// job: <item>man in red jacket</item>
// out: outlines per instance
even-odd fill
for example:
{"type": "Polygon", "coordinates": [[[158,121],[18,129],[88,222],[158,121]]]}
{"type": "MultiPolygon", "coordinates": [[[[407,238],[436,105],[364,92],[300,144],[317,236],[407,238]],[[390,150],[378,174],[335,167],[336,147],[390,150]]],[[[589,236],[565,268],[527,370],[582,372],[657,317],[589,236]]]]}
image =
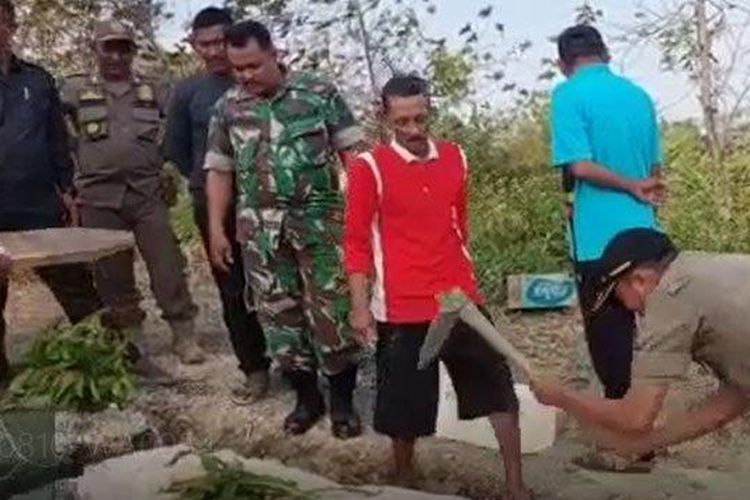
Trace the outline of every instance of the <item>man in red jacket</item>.
{"type": "MultiPolygon", "coordinates": [[[[377,393],[374,429],[392,438],[396,479],[403,483],[411,477],[415,442],[417,438],[434,434],[437,416],[439,375],[437,362],[424,371],[417,370],[418,356],[430,323],[438,313],[437,295],[458,288],[478,304],[482,304],[467,246],[467,164],[461,148],[455,144],[431,140],[427,126],[430,110],[427,83],[414,76],[392,78],[383,89],[383,113],[394,140],[361,155],[349,169],[344,246],[346,271],[349,277],[352,299],[352,327],[367,339],[377,334],[377,393]]],[[[529,498],[522,481],[517,400],[508,366],[467,324],[459,323],[440,355],[449,372],[458,396],[459,417],[464,420],[488,416],[496,432],[506,471],[507,498],[517,500],[529,498]]]]}

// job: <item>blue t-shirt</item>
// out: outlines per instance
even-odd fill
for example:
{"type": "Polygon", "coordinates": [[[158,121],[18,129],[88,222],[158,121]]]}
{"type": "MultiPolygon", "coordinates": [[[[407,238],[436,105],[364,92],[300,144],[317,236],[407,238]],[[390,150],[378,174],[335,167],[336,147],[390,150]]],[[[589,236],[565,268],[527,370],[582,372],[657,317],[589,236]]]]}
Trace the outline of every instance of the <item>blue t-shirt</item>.
{"type": "MultiPolygon", "coordinates": [[[[580,161],[591,161],[624,177],[634,180],[644,180],[651,176],[654,169],[663,163],[657,118],[652,100],[644,90],[628,80],[613,73],[606,64],[597,64],[580,69],[568,80],[557,87],[553,92],[551,110],[552,157],[555,167],[563,167],[580,161]]],[[[574,261],[583,262],[599,259],[609,241],[620,232],[627,229],[641,227],[659,229],[655,208],[638,200],[627,193],[601,187],[576,179],[574,195],[573,236],[574,261]]]]}

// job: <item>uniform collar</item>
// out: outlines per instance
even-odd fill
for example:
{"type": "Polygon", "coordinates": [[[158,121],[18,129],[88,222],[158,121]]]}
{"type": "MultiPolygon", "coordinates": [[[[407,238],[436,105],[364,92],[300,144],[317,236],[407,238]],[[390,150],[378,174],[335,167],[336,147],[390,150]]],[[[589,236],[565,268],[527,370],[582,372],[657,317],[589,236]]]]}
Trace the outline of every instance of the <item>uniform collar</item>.
{"type": "Polygon", "coordinates": [[[102,83],[107,92],[119,98],[130,92],[137,84],[132,78],[129,80],[114,82],[110,82],[102,80],[102,83]]]}
{"type": "Polygon", "coordinates": [[[429,147],[427,158],[420,158],[415,155],[402,146],[394,139],[391,142],[390,146],[407,164],[418,163],[424,163],[428,161],[436,160],[440,157],[436,145],[432,139],[428,139],[429,147]]]}

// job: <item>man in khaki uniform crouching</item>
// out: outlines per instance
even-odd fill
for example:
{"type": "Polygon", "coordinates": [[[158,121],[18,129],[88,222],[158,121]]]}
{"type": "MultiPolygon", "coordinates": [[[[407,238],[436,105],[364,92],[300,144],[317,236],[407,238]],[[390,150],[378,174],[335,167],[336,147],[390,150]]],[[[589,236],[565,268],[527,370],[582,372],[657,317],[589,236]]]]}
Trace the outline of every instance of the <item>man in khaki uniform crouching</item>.
{"type": "Polygon", "coordinates": [[[633,364],[633,385],[622,400],[606,400],[575,392],[552,380],[532,381],[532,388],[540,402],[560,407],[594,430],[601,444],[612,447],[621,455],[631,458],[702,436],[719,428],[745,413],[750,406],[750,322],[747,315],[750,302],[750,256],[677,251],[667,236],[653,229],[632,229],[621,233],[608,244],[602,259],[603,270],[597,304],[602,305],[612,293],[627,308],[637,313],[639,317],[633,364]],[[719,380],[719,389],[699,406],[679,415],[675,415],[658,428],[654,424],[662,408],[669,385],[686,377],[691,360],[707,366],[719,380]]]}
{"type": "MultiPolygon", "coordinates": [[[[129,29],[114,21],[99,22],[95,29],[95,51],[98,67],[98,74],[77,75],[65,81],[61,93],[75,129],[77,166],[76,183],[83,227],[128,230],[134,233],[138,249],[146,264],[156,301],[172,330],[174,350],[184,364],[201,363],[205,355],[195,340],[194,318],[198,312],[189,293],[185,273],[185,260],[169,222],[168,208],[161,196],[160,173],[164,162],[159,142],[167,98],[165,88],[153,82],[138,79],[132,75],[132,65],[136,50],[133,34],[129,29]]],[[[140,297],[135,284],[132,251],[101,260],[95,267],[96,286],[107,310],[105,320],[113,327],[120,330],[139,329],[145,315],[139,306],[140,297]]]]}

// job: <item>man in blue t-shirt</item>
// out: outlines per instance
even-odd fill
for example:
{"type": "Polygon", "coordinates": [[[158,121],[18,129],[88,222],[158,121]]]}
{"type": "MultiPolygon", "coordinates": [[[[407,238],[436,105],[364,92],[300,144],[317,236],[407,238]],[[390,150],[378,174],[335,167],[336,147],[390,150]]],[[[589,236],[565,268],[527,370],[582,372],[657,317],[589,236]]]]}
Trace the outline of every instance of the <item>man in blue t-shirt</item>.
{"type": "Polygon", "coordinates": [[[664,194],[661,172],[662,158],[657,117],[652,100],[644,90],[610,70],[608,50],[599,32],[593,27],[581,25],[566,29],[557,40],[561,70],[568,79],[553,91],[551,111],[552,153],[554,166],[562,169],[565,183],[573,193],[573,207],[570,217],[571,254],[575,266],[587,340],[594,368],[604,387],[606,398],[621,399],[630,387],[633,339],[635,330],[635,315],[616,301],[609,301],[593,313],[595,296],[591,291],[604,277],[599,261],[606,246],[621,231],[633,228],[658,228],[656,209],[664,194]]]}

